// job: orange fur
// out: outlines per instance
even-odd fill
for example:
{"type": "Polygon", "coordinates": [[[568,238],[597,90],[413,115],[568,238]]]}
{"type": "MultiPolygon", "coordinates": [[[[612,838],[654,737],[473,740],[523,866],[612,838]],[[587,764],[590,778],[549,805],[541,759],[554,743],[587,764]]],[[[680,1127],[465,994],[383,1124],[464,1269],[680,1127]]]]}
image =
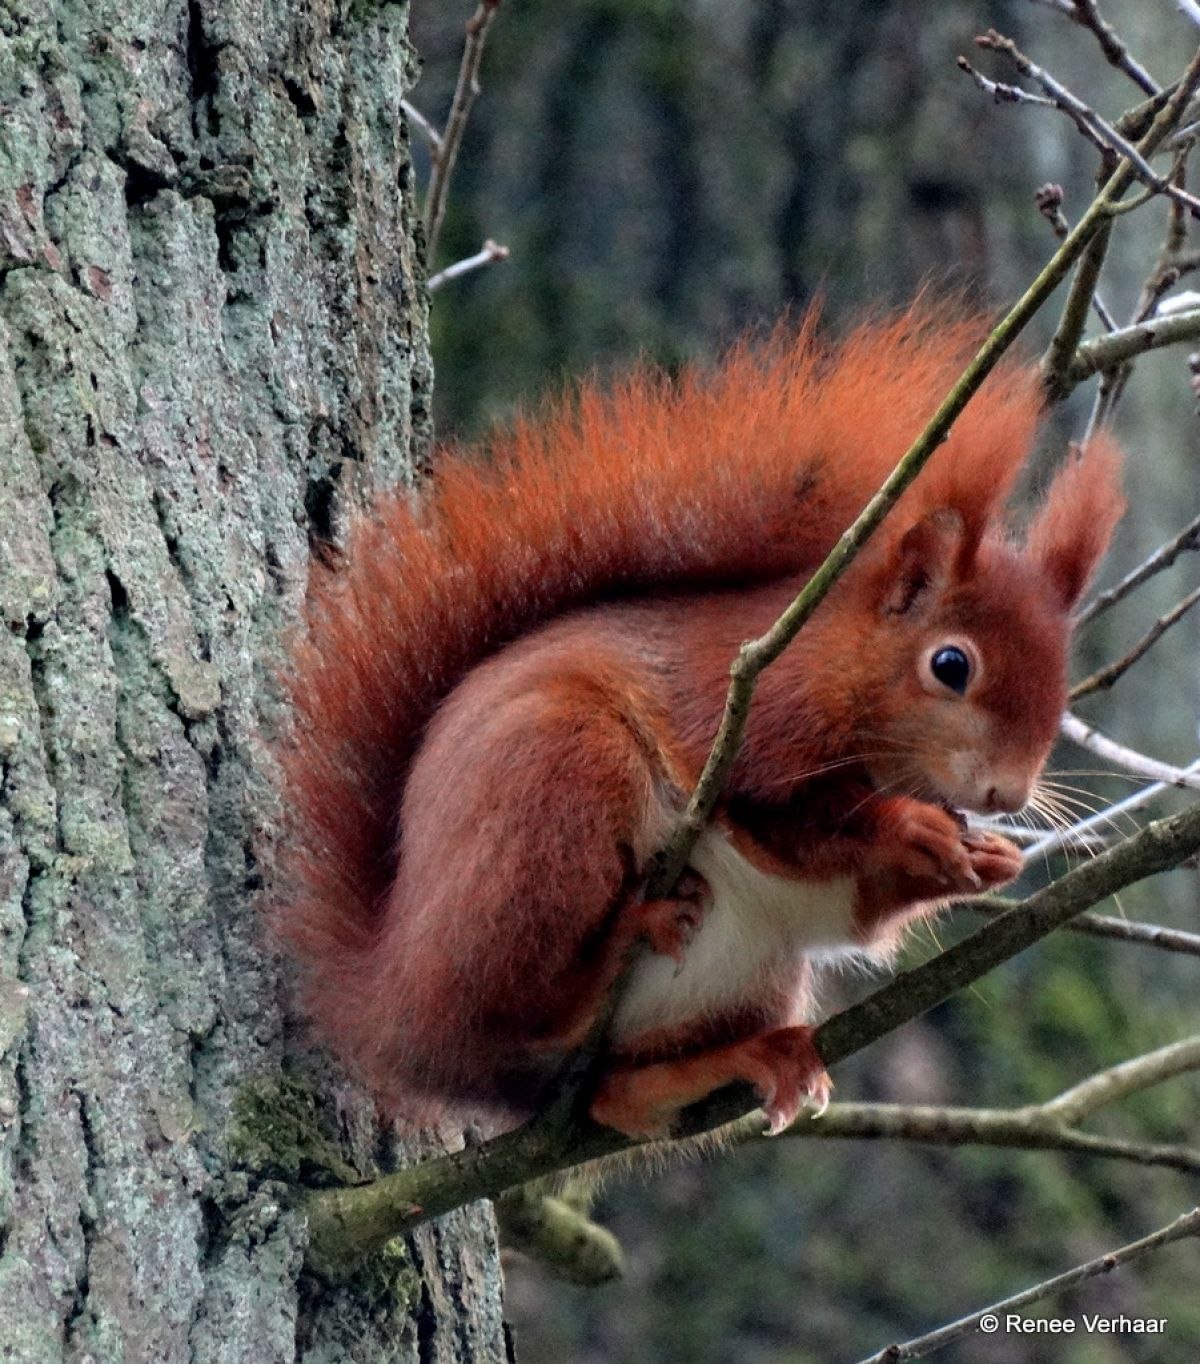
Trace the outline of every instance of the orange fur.
{"type": "MultiPolygon", "coordinates": [[[[308,632],[294,659],[297,740],[283,757],[292,830],[274,925],[304,967],[304,1008],[391,1108],[414,1112],[433,1101],[527,1112],[556,1057],[587,1029],[632,937],[645,930],[674,941],[635,909],[645,865],[711,744],[737,644],[767,626],[886,476],[953,381],[980,334],[976,323],[946,324],[919,306],[894,321],[867,323],[834,349],[817,341],[814,321],[735,348],[714,373],[636,374],[606,394],[593,386],[494,437],[483,450],[444,458],[426,495],[390,494],[353,528],[342,564],[316,571],[308,632]]],[[[765,674],[721,818],[747,864],[818,884],[853,874],[858,943],[882,943],[917,903],[965,888],[978,865],[998,880],[997,861],[931,832],[925,812],[966,792],[1001,800],[1044,760],[1063,698],[1068,611],[1103,549],[1120,508],[1112,452],[1095,445],[1056,480],[1024,553],[1003,531],[1003,506],[1024,461],[1039,413],[1035,377],[1014,366],[992,376],[870,547],[782,660],[765,674]],[[947,766],[911,661],[931,630],[987,642],[985,666],[947,766]]],[[[689,1069],[681,1104],[703,1074],[725,1076],[745,1041],[743,1076],[759,1081],[773,1028],[797,1031],[801,968],[794,961],[763,980],[767,1009],[744,997],[730,1015],[752,1019],[730,1033],[708,1012],[689,1032],[721,1036],[719,1064],[689,1069]]],[[[662,1116],[666,1055],[633,1036],[623,1052],[643,1066],[646,1129],[662,1116]]],[[[621,1078],[625,1120],[633,1130],[639,1081],[621,1078]]],[[[687,1026],[670,1032],[669,1057],[693,1050],[687,1026]]]]}

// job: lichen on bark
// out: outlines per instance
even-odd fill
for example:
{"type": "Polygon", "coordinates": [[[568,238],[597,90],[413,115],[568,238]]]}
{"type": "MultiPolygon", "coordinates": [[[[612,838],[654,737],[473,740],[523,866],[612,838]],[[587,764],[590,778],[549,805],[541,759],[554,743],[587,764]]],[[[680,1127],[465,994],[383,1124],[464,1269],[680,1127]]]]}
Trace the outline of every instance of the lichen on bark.
{"type": "MultiPolygon", "coordinates": [[[[78,0],[14,0],[0,11],[0,941],[0,1344],[17,1359],[96,1361],[426,1359],[503,1359],[498,1268],[490,1213],[466,1209],[404,1251],[403,1293],[310,1292],[298,1284],[305,1228],[279,1181],[233,1159],[229,1119],[246,1087],[277,1085],[288,1047],[281,1004],[287,992],[255,913],[280,820],[269,749],[287,725],[277,677],[283,636],[298,623],[312,537],[335,533],[340,508],[384,484],[413,477],[428,456],[431,371],[408,142],[397,109],[414,76],[405,5],[370,7],[277,0],[190,0],[98,6],[78,0]]],[[[343,1139],[348,1164],[377,1153],[369,1110],[347,1084],[320,1089],[327,1131],[343,1139]]]]}

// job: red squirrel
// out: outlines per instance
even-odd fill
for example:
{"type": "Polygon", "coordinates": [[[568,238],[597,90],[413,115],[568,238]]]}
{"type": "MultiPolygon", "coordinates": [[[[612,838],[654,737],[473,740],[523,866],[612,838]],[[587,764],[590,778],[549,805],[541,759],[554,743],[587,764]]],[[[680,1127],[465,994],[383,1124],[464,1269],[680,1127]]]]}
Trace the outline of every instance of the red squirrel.
{"type": "Polygon", "coordinates": [[[1022,538],[1010,531],[1004,507],[1030,447],[1041,407],[1034,373],[1013,365],[992,375],[913,486],[781,658],[762,675],[730,781],[672,899],[644,902],[646,871],[691,791],[714,739],[738,645],[769,627],[874,492],[956,378],[980,331],[918,305],[896,320],[867,322],[836,347],[819,341],[813,319],[735,348],[713,372],[637,373],[606,392],[594,385],[493,437],[482,452],[445,453],[428,489],[387,495],[352,527],[344,557],[315,572],[307,635],[293,658],[297,738],[284,757],[287,807],[294,815],[275,927],[301,964],[303,1005],[319,1029],[394,1115],[483,1110],[511,1122],[531,1113],[562,1058],[588,1035],[634,941],[648,942],[620,994],[591,1116],[633,1137],[666,1135],[681,1109],[734,1080],[754,1085],[774,1131],[830,1085],[812,1042],[811,970],[848,953],[886,959],[906,925],[956,896],[1006,884],[1021,868],[1018,849],[997,834],[969,832],[959,811],[1010,812],[1024,805],[1053,744],[1065,702],[1070,616],[1122,513],[1116,450],[1103,440],[1072,456],[1051,483],[1022,538]]]}

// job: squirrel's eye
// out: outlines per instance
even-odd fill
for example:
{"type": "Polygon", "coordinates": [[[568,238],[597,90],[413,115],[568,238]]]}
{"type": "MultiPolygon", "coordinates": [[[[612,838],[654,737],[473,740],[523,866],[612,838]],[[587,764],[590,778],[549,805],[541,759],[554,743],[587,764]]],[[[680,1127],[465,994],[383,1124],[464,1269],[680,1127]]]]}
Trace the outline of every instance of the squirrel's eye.
{"type": "Polygon", "coordinates": [[[942,684],[959,695],[964,694],[971,676],[971,663],[965,652],[961,649],[952,645],[941,648],[934,652],[930,660],[930,672],[942,684]]]}

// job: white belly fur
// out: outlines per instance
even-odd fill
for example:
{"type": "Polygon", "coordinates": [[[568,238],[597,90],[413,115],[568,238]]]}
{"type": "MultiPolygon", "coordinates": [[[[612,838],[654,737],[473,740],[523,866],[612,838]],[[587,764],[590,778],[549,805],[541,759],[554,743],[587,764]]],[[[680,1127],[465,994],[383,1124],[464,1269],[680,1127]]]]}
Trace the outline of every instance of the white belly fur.
{"type": "Polygon", "coordinates": [[[795,995],[793,1024],[802,1021],[803,960],[862,952],[852,933],[855,886],[850,876],[820,881],[790,879],[762,872],[735,850],[721,829],[708,828],[698,841],[688,862],[708,883],[713,896],[678,974],[673,959],[647,952],[635,967],[614,1019],[613,1034],[622,1041],[653,1029],[673,1026],[761,998],[765,989],[782,987],[795,995]]]}

